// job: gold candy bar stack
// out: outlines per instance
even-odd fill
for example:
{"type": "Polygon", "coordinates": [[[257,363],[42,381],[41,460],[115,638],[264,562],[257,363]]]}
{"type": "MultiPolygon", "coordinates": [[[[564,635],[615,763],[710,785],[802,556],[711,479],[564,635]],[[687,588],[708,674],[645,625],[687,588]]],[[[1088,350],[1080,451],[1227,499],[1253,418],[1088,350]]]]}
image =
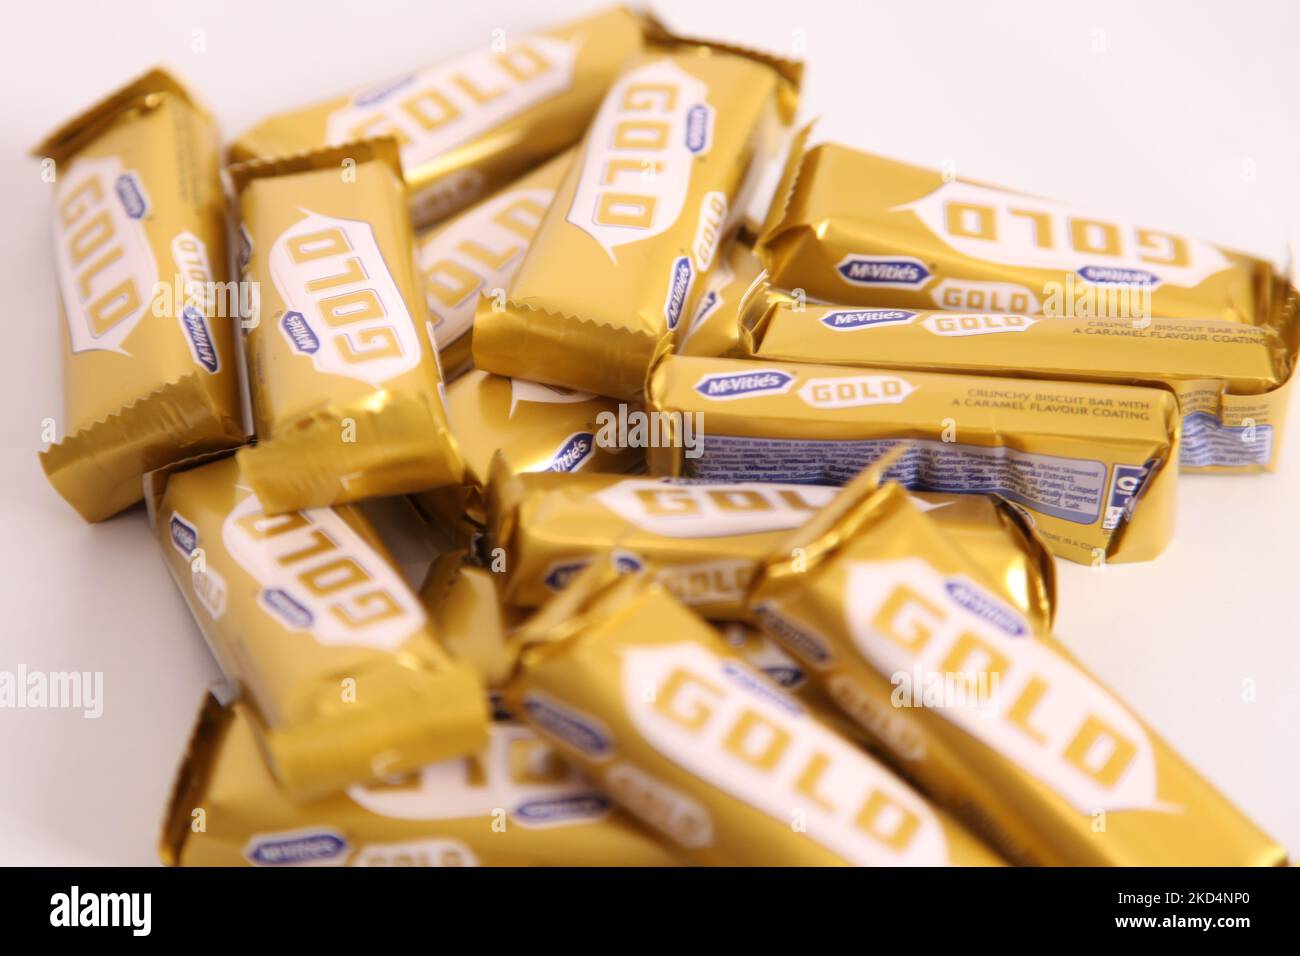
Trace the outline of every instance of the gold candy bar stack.
{"type": "Polygon", "coordinates": [[[169,72],[149,71],[59,129],[35,150],[59,169],[52,201],[66,413],[41,463],[53,486],[88,522],[107,519],[142,499],[162,558],[226,680],[204,699],[164,812],[159,854],[171,866],[1282,865],[1287,852],[1224,796],[1054,638],[1057,557],[1089,565],[1155,560],[1173,537],[1182,471],[1276,471],[1300,336],[1300,297],[1291,278],[1263,260],[1196,239],[826,143],[797,125],[804,64],[728,42],[677,35],[647,13],[616,8],[492,43],[341,96],[275,113],[223,146],[210,112],[169,72]]]}

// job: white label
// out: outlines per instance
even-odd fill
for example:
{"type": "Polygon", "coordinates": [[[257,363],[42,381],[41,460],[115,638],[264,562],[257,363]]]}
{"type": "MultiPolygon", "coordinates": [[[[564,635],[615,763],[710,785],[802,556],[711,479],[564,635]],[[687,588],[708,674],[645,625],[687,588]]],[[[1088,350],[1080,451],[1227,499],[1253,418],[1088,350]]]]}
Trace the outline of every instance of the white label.
{"type": "Polygon", "coordinates": [[[448,838],[433,838],[417,840],[362,844],[350,864],[359,867],[409,866],[416,867],[476,867],[480,865],[478,859],[469,846],[459,840],[448,838]]]}
{"type": "Polygon", "coordinates": [[[1272,456],[1274,425],[1256,422],[1253,426],[1225,426],[1217,416],[1205,411],[1195,411],[1184,414],[1181,426],[1180,465],[1184,468],[1196,468],[1213,466],[1238,467],[1267,465],[1272,456]]]}
{"type": "Polygon", "coordinates": [[[937,708],[937,713],[1005,757],[1085,814],[1098,810],[1165,809],[1159,802],[1153,744],[1136,718],[1110,694],[1036,638],[1005,604],[966,578],[946,577],[921,558],[853,563],[845,570],[845,621],[856,649],[880,674],[931,672],[941,679],[945,672],[997,673],[992,712],[986,703],[937,708]]]}
{"type": "Polygon", "coordinates": [[[861,375],[857,376],[808,379],[796,392],[806,404],[814,407],[835,409],[887,404],[900,404],[917,389],[910,382],[897,376],[883,375],[861,375]]]}
{"type": "Polygon", "coordinates": [[[630,647],[623,651],[621,682],[625,709],[633,725],[648,744],[682,769],[754,807],[787,828],[799,813],[806,824],[806,836],[846,861],[859,865],[945,865],[948,859],[946,840],[939,820],[921,798],[888,771],[810,716],[797,702],[739,660],[717,656],[695,642],[630,647]],[[656,687],[655,699],[647,702],[644,688],[656,687]]]}
{"type": "Polygon", "coordinates": [[[1193,286],[1231,265],[1219,249],[1209,243],[1147,228],[1095,218],[1075,208],[1049,200],[954,180],[943,184],[922,199],[895,209],[912,211],[939,239],[961,254],[983,261],[1026,268],[1058,270],[1098,276],[1100,281],[1111,281],[1124,274],[1108,270],[1130,270],[1130,280],[1193,286]]]}
{"type": "Polygon", "coordinates": [[[332,509],[320,508],[266,517],[256,496],[249,494],[234,507],[222,524],[222,543],[229,554],[261,587],[259,602],[263,610],[288,630],[309,632],[318,643],[333,646],[363,646],[394,651],[427,621],[421,605],[390,564],[376,552],[332,509]]]}
{"type": "Polygon", "coordinates": [[[510,41],[503,52],[481,49],[385,85],[353,94],[349,103],[328,116],[326,134],[331,145],[383,135],[394,135],[401,145],[401,161],[408,171],[486,133],[497,125],[571,88],[579,42],[546,36],[528,36],[510,41]]]}
{"type": "Polygon", "coordinates": [[[172,238],[171,251],[177,274],[181,279],[181,289],[184,301],[175,306],[177,320],[190,350],[193,361],[212,375],[220,369],[220,358],[213,336],[209,313],[210,299],[209,290],[215,287],[206,245],[199,237],[188,231],[183,231],[172,238]]]}
{"type": "Polygon", "coordinates": [[[286,313],[276,321],[292,350],[309,355],[316,370],[360,380],[375,387],[417,366],[421,356],[418,331],[380,250],[369,223],[335,218],[304,211],[306,216],[276,238],[269,255],[270,270],[277,290],[286,305],[286,313]]]}
{"type": "MultiPolygon", "coordinates": [[[[911,489],[951,493],[997,493],[1039,513],[1086,525],[1095,523],[1101,516],[1107,489],[1108,466],[1099,461],[1028,453],[1005,446],[981,446],[927,439],[800,440],[711,435],[705,443],[703,456],[689,461],[692,478],[714,481],[763,481],[848,483],[864,468],[888,452],[904,449],[883,476],[911,489]]],[[[1146,466],[1116,466],[1142,471],[1146,466]]],[[[1117,502],[1128,507],[1122,495],[1117,502]]]]}
{"type": "Polygon", "coordinates": [[[512,417],[518,404],[524,402],[546,404],[575,404],[585,402],[596,398],[593,394],[521,379],[510,378],[511,398],[510,416],[512,417]]]}
{"type": "Polygon", "coordinates": [[[1042,311],[1040,300],[1031,290],[1024,286],[1012,283],[947,278],[942,281],[929,293],[937,308],[947,310],[976,311],[994,310],[1007,313],[1028,314],[1037,314],[1042,311]]]}
{"type": "Polygon", "coordinates": [[[624,75],[607,94],[589,131],[575,195],[566,220],[593,237],[614,261],[617,247],[658,236],[675,223],[683,211],[695,159],[709,151],[713,133],[713,108],[707,104],[708,84],[681,69],[673,60],[664,57],[624,75]]]}
{"type": "Polygon", "coordinates": [[[688,848],[700,848],[713,845],[714,829],[712,818],[707,808],[688,794],[632,764],[620,763],[610,767],[603,779],[603,785],[632,813],[682,846],[688,848]]]}
{"type": "Polygon", "coordinates": [[[750,534],[798,528],[835,496],[839,488],[825,486],[753,482],[724,484],[710,483],[683,483],[650,479],[626,479],[592,495],[598,502],[624,520],[648,532],[672,538],[699,538],[750,534]]]}
{"type": "Polygon", "coordinates": [[[711,267],[728,220],[728,204],[726,194],[715,190],[705,194],[701,202],[695,237],[692,248],[696,269],[701,273],[707,272],[711,267]]]}
{"type": "Polygon", "coordinates": [[[755,570],[755,562],[750,559],[728,559],[657,567],[653,578],[682,603],[694,606],[719,603],[743,601],[755,570]]]}
{"type": "Polygon", "coordinates": [[[511,815],[510,823],[534,829],[603,819],[609,814],[610,802],[559,758],[551,746],[524,725],[497,723],[490,726],[487,746],[474,756],[427,765],[412,777],[391,785],[377,784],[351,786],[346,792],[348,798],[369,812],[389,819],[414,820],[485,819],[485,827],[495,808],[505,808],[511,815]]]}
{"type": "Polygon", "coordinates": [[[494,289],[506,289],[519,269],[529,244],[536,233],[555,192],[549,189],[517,189],[494,197],[450,225],[419,246],[418,263],[424,276],[428,307],[433,318],[436,347],[443,349],[466,333],[471,327],[480,294],[491,294],[494,289]]]}
{"type": "Polygon", "coordinates": [[[148,312],[159,272],[143,222],[150,208],[138,175],[124,169],[119,157],[78,158],[63,175],[55,194],[54,234],[60,286],[72,352],[103,350],[125,353],[124,342],[148,312]]]}
{"type": "Polygon", "coordinates": [[[228,587],[224,578],[216,568],[209,566],[204,571],[192,571],[192,585],[195,596],[213,621],[218,621],[226,614],[228,587]]]}
{"type": "Polygon", "coordinates": [[[951,313],[927,316],[920,324],[934,334],[946,337],[956,337],[1026,331],[1040,320],[1024,315],[972,314],[951,313]]]}

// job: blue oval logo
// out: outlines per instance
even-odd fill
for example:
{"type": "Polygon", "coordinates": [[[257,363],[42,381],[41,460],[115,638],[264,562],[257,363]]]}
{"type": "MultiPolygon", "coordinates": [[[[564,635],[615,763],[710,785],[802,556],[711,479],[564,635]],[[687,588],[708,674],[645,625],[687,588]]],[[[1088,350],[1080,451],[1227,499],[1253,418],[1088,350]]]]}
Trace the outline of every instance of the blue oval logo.
{"type": "Polygon", "coordinates": [[[337,859],[348,852],[348,842],[335,831],[314,831],[255,839],[245,850],[245,858],[256,865],[269,866],[299,865],[337,859]]]}
{"type": "Polygon", "coordinates": [[[680,256],[673,262],[669,290],[665,305],[665,316],[670,330],[675,329],[679,321],[689,293],[693,275],[690,257],[680,256]]]}
{"type": "Polygon", "coordinates": [[[875,309],[873,310],[851,310],[830,312],[824,315],[820,320],[823,325],[838,331],[848,331],[894,324],[906,323],[916,316],[915,312],[901,310],[875,309]]]}
{"type": "Polygon", "coordinates": [[[195,359],[210,373],[215,373],[218,369],[219,362],[216,350],[212,340],[205,316],[195,307],[187,305],[182,311],[182,324],[191,342],[195,359]]]}
{"type": "Polygon", "coordinates": [[[1020,616],[997,600],[990,597],[977,588],[963,581],[957,580],[948,580],[945,584],[945,588],[950,598],[958,605],[1008,634],[1017,637],[1024,636],[1027,632],[1027,628],[1020,616]]]}
{"type": "Polygon", "coordinates": [[[1077,274],[1086,281],[1096,284],[1155,287],[1161,281],[1159,276],[1146,270],[1089,265],[1078,269],[1077,274]]]}
{"type": "Polygon", "coordinates": [[[737,686],[751,694],[761,697],[793,714],[801,714],[804,709],[797,701],[782,690],[773,686],[767,681],[759,677],[749,666],[736,661],[727,661],[723,662],[722,671],[724,676],[737,686]]]}
{"type": "Polygon", "coordinates": [[[801,669],[792,665],[769,665],[762,668],[763,672],[771,679],[783,688],[793,688],[804,682],[805,674],[801,669]]]}
{"type": "Polygon", "coordinates": [[[644,563],[635,555],[625,552],[615,552],[612,556],[613,563],[617,572],[621,574],[629,574],[641,571],[644,567],[644,563]]]}
{"type": "Polygon", "coordinates": [[[594,758],[603,758],[609,755],[612,749],[611,737],[595,721],[573,711],[557,702],[534,692],[524,697],[523,706],[527,719],[539,729],[558,739],[565,741],[576,749],[594,758]]]}
{"type": "Polygon", "coordinates": [[[554,592],[562,591],[571,582],[573,578],[587,566],[589,562],[585,561],[574,561],[554,566],[543,579],[545,587],[554,592]]]}
{"type": "Polygon", "coordinates": [[[711,137],[711,110],[706,104],[696,104],[688,111],[686,119],[686,145],[689,151],[694,154],[699,154],[708,148],[711,137]]]}
{"type": "Polygon", "coordinates": [[[317,352],[320,346],[319,340],[300,312],[292,311],[286,313],[281,320],[281,325],[293,348],[303,354],[313,354],[317,352]]]}
{"type": "Polygon", "coordinates": [[[725,400],[763,394],[772,394],[786,392],[796,377],[783,371],[765,369],[752,372],[721,373],[704,376],[695,386],[695,390],[704,397],[715,400],[725,400]]]}
{"type": "Polygon", "coordinates": [[[820,637],[786,619],[769,606],[763,605],[755,608],[755,614],[764,630],[781,644],[800,657],[822,667],[830,663],[833,658],[830,649],[820,637]]]}
{"type": "Polygon", "coordinates": [[[532,800],[519,805],[511,813],[523,823],[532,823],[543,824],[575,819],[594,819],[604,816],[610,811],[612,804],[609,799],[598,793],[589,793],[546,799],[532,800]]]}
{"type": "Polygon", "coordinates": [[[198,533],[196,528],[174,512],[169,522],[169,529],[170,537],[175,547],[188,558],[194,553],[198,543],[198,533]]]}
{"type": "Polygon", "coordinates": [[[141,183],[133,172],[124,172],[118,176],[115,185],[115,191],[125,211],[130,218],[138,220],[144,218],[148,211],[149,205],[148,200],[141,183]]]}
{"type": "Polygon", "coordinates": [[[277,588],[264,589],[260,596],[266,608],[279,617],[290,627],[296,629],[305,629],[311,626],[314,620],[314,616],[310,610],[282,589],[277,588]]]}
{"type": "Polygon", "coordinates": [[[569,437],[560,447],[545,470],[552,472],[559,472],[566,473],[576,471],[594,454],[595,446],[595,437],[594,433],[580,432],[569,437]]]}
{"type": "Polygon", "coordinates": [[[857,255],[849,255],[837,266],[837,270],[848,284],[865,286],[919,289],[931,278],[931,271],[918,259],[907,257],[888,257],[857,255]]]}

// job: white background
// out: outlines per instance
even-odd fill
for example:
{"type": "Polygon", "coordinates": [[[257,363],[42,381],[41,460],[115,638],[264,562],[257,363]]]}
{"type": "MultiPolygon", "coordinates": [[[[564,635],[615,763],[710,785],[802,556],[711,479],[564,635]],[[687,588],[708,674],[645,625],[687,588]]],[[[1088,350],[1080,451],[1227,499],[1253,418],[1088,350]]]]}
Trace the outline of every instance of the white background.
{"type": "MultiPolygon", "coordinates": [[[[592,8],[582,2],[241,2],[218,4],[113,2],[7,4],[0,37],[3,287],[0,350],[0,476],[0,669],[104,671],[106,703],[98,721],[71,712],[0,710],[0,863],[152,863],[158,819],[203,687],[218,674],[157,552],[140,508],[98,526],[86,526],[46,483],[36,461],[42,419],[60,414],[57,290],[48,227],[49,189],[24,151],[57,124],[154,62],[169,63],[211,103],[229,138],[265,114],[388,77],[489,42],[494,28],[519,33],[592,8]]],[[[965,3],[663,2],[654,7],[676,29],[786,51],[801,36],[807,49],[806,112],[823,117],[819,135],[932,167],[952,159],[959,173],[1277,258],[1300,220],[1300,6],[1286,3],[965,3]]],[[[1293,415],[1279,474],[1264,477],[1183,479],[1177,540],[1157,563],[1101,570],[1062,565],[1059,636],[1199,769],[1281,841],[1300,846],[1300,412],[1293,415]]]]}

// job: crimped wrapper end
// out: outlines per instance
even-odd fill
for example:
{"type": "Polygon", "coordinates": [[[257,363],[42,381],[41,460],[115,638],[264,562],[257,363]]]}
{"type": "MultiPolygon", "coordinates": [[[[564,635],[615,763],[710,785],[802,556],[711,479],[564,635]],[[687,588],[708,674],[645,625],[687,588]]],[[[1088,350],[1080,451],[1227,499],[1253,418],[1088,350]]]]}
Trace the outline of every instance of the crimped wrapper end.
{"type": "Polygon", "coordinates": [[[145,474],[182,459],[238,446],[247,441],[240,422],[215,406],[196,373],[158,389],[135,402],[73,434],[40,454],[41,465],[53,487],[90,523],[109,518],[142,499],[145,474]]]}
{"type": "Polygon", "coordinates": [[[152,94],[176,95],[182,98],[201,113],[210,118],[210,112],[167,68],[155,66],[140,76],[112,92],[53,131],[32,148],[31,155],[35,158],[53,158],[59,162],[72,156],[124,111],[138,105],[152,94]]]}
{"type": "Polygon", "coordinates": [[[807,142],[817,121],[812,120],[797,131],[791,140],[784,169],[774,192],[767,219],[763,224],[755,244],[755,251],[762,260],[769,245],[774,242],[787,225],[787,215],[798,181],[807,149],[807,142]]]}
{"type": "Polygon", "coordinates": [[[388,395],[388,401],[375,401],[364,407],[322,410],[300,425],[239,452],[240,468],[268,514],[339,504],[382,495],[407,494],[463,482],[464,467],[457,443],[430,406],[421,399],[388,395]]]}

